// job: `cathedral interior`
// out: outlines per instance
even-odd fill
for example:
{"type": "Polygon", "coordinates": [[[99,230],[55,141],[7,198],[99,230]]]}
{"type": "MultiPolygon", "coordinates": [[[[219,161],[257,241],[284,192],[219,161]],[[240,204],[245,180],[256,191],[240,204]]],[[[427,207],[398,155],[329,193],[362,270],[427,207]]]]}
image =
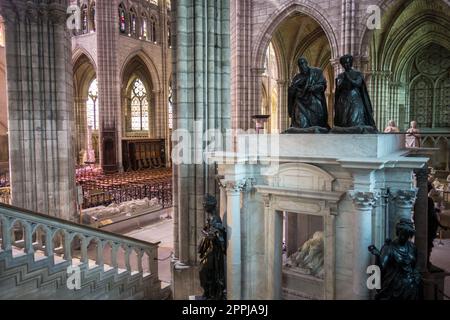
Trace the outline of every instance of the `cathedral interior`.
{"type": "MultiPolygon", "coordinates": [[[[215,298],[233,300],[368,300],[401,295],[405,299],[450,300],[450,13],[448,0],[351,0],[0,0],[0,299],[99,299],[179,300],[215,298]],[[327,134],[307,132],[291,134],[295,122],[291,94],[302,58],[321,73],[326,84],[313,89],[321,90],[327,134]],[[351,54],[354,74],[361,75],[360,82],[350,79],[351,84],[366,91],[377,132],[335,133],[343,89],[338,77],[350,76],[340,57],[351,54]],[[390,293],[383,264],[378,261],[390,249],[390,258],[417,273],[418,297],[405,289],[397,295],[390,293]],[[219,270],[209,270],[208,251],[200,252],[209,244],[222,255],[219,270]],[[380,288],[368,285],[372,266],[383,269],[380,288]],[[396,250],[408,250],[409,266],[396,250]],[[402,231],[409,236],[402,242],[402,231]]],[[[305,91],[312,100],[319,95],[305,91]]],[[[348,103],[357,104],[354,94],[348,103]]]]}

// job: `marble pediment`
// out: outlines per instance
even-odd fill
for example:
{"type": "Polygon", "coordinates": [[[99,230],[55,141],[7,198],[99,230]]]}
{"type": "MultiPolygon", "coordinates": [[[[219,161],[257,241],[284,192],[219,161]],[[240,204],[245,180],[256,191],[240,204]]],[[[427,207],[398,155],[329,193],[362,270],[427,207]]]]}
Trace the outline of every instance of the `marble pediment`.
{"type": "Polygon", "coordinates": [[[316,166],[300,163],[290,163],[284,164],[273,170],[269,170],[266,174],[267,176],[268,186],[278,188],[283,188],[293,190],[326,191],[332,191],[332,185],[335,178],[330,174],[324,170],[316,166]]]}

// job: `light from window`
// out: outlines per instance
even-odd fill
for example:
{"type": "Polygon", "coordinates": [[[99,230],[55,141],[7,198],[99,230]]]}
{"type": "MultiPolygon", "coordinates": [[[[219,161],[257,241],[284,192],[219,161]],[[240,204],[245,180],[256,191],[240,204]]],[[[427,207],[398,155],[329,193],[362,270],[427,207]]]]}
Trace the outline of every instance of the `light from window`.
{"type": "Polygon", "coordinates": [[[82,8],[82,33],[84,34],[88,32],[88,9],[86,3],[82,8]]]}
{"type": "Polygon", "coordinates": [[[5,46],[5,30],[4,25],[2,21],[2,19],[0,16],[0,46],[5,46]]]}
{"type": "Polygon", "coordinates": [[[143,83],[140,79],[136,79],[133,85],[131,95],[131,131],[149,131],[149,113],[148,98],[146,89],[143,83]]]}
{"type": "Polygon", "coordinates": [[[91,84],[88,91],[87,112],[87,124],[88,126],[92,127],[93,130],[98,130],[99,126],[99,118],[98,95],[98,88],[97,79],[94,79],[91,84]]]}
{"type": "Polygon", "coordinates": [[[95,2],[93,2],[91,6],[91,12],[90,12],[92,24],[92,32],[95,32],[96,30],[96,22],[95,18],[96,20],[95,14],[96,16],[95,2]]]}
{"type": "Polygon", "coordinates": [[[147,32],[147,19],[145,15],[143,15],[142,18],[142,25],[141,36],[145,39],[143,40],[147,40],[148,33],[147,32]]]}

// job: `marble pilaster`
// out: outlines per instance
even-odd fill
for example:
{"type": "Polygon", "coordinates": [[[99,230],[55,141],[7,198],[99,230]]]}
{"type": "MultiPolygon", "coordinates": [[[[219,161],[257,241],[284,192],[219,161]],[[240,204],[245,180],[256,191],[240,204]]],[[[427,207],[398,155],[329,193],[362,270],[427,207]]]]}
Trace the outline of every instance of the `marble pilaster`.
{"type": "Polygon", "coordinates": [[[370,254],[367,248],[373,243],[372,234],[372,213],[378,197],[377,193],[370,192],[350,191],[349,194],[354,204],[355,210],[354,214],[353,237],[353,250],[354,254],[353,261],[353,292],[356,298],[364,300],[369,298],[369,291],[366,284],[367,278],[366,270],[370,263],[370,254]]]}

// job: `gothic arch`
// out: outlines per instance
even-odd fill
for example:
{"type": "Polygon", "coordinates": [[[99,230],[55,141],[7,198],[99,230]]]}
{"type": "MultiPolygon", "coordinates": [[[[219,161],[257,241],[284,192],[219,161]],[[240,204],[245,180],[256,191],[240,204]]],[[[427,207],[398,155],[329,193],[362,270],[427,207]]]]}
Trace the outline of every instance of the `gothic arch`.
{"type": "Polygon", "coordinates": [[[150,82],[151,80],[152,86],[152,90],[156,92],[160,92],[162,87],[159,73],[157,68],[153,61],[141,48],[130,53],[121,65],[123,66],[120,72],[120,79],[124,79],[125,72],[130,63],[134,59],[139,58],[146,67],[148,71],[149,77],[150,82]]]}
{"type": "Polygon", "coordinates": [[[275,31],[282,22],[292,14],[297,12],[305,14],[315,20],[323,30],[327,38],[331,48],[331,57],[337,57],[338,53],[338,45],[337,38],[329,21],[328,17],[323,14],[323,10],[311,1],[308,0],[303,3],[288,3],[281,7],[264,23],[267,27],[263,28],[258,34],[255,47],[253,48],[252,59],[255,63],[255,68],[263,68],[265,53],[268,46],[273,37],[275,31]]]}
{"type": "Polygon", "coordinates": [[[74,97],[82,98],[86,96],[87,94],[88,87],[92,80],[96,78],[97,70],[95,63],[91,56],[84,48],[78,47],[74,52],[72,57],[73,65],[74,89],[74,97]]]}
{"type": "Polygon", "coordinates": [[[144,60],[146,54],[140,53],[136,54],[130,55],[123,67],[121,74],[122,88],[121,93],[123,125],[122,129],[125,136],[133,137],[156,136],[158,123],[157,119],[160,111],[160,99],[159,95],[160,91],[157,89],[158,79],[156,69],[153,71],[148,67],[153,65],[149,59],[144,60]],[[138,78],[143,82],[147,96],[148,108],[148,119],[149,123],[148,130],[138,132],[134,132],[131,128],[131,120],[130,115],[126,116],[131,107],[129,98],[133,85],[138,78]]]}

